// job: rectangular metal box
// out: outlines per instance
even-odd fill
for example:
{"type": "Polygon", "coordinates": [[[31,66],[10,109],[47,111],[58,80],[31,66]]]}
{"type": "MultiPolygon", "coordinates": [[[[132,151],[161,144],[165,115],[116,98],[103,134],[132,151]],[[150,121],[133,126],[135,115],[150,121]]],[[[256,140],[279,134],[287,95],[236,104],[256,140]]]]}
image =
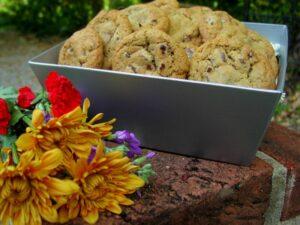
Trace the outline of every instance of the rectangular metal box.
{"type": "Polygon", "coordinates": [[[145,147],[169,152],[242,165],[249,165],[254,158],[256,152],[270,121],[274,109],[283,91],[287,64],[288,36],[287,27],[283,25],[252,23],[246,23],[247,26],[265,36],[277,49],[279,55],[280,71],[276,90],[265,90],[202,82],[159,77],[104,70],[58,65],[58,55],[61,44],[50,49],[29,61],[31,67],[42,84],[49,71],[56,71],[68,77],[80,91],[84,97],[89,97],[92,103],[92,113],[104,112],[107,119],[117,117],[116,129],[127,129],[135,133],[145,147]]]}

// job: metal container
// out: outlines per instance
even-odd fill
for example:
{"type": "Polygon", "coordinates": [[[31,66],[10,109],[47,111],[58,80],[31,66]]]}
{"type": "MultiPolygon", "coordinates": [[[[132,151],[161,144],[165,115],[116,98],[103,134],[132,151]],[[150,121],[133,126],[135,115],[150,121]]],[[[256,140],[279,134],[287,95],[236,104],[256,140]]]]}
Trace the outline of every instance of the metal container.
{"type": "Polygon", "coordinates": [[[68,77],[80,91],[84,97],[89,97],[92,103],[92,113],[104,112],[107,119],[117,117],[116,129],[127,129],[135,133],[140,140],[143,146],[153,149],[242,165],[249,165],[253,159],[272,116],[273,111],[283,91],[287,64],[288,38],[287,26],[283,25],[252,23],[246,23],[247,26],[265,36],[275,46],[279,56],[280,72],[276,90],[266,90],[219,84],[135,74],[98,69],[92,69],[61,65],[57,64],[59,50],[62,44],[55,46],[29,61],[30,65],[42,84],[50,71],[56,71],[68,77]]]}

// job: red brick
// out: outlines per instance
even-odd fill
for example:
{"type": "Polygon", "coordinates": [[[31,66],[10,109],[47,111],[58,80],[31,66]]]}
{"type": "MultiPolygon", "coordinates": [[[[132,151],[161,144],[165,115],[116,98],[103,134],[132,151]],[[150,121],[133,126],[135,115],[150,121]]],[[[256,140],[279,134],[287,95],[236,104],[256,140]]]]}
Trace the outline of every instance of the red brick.
{"type": "MultiPolygon", "coordinates": [[[[200,225],[219,224],[245,225],[252,224],[258,225],[264,223],[264,214],[268,207],[271,188],[272,168],[262,160],[256,158],[250,167],[242,167],[221,163],[164,153],[158,153],[158,155],[153,161],[154,168],[157,173],[157,177],[151,181],[150,185],[142,189],[142,198],[140,199],[133,195],[136,200],[134,205],[130,207],[123,207],[124,211],[121,215],[114,215],[110,213],[102,213],[97,225],[120,224],[172,224],[200,225]]],[[[86,224],[79,218],[66,224],[86,224]]]]}
{"type": "Polygon", "coordinates": [[[300,134],[295,131],[290,130],[282,126],[272,123],[269,128],[266,134],[262,146],[261,144],[260,150],[264,152],[275,159],[286,167],[288,171],[287,178],[287,183],[285,199],[284,208],[283,208],[281,220],[286,220],[290,218],[294,217],[300,214],[300,134]]]}

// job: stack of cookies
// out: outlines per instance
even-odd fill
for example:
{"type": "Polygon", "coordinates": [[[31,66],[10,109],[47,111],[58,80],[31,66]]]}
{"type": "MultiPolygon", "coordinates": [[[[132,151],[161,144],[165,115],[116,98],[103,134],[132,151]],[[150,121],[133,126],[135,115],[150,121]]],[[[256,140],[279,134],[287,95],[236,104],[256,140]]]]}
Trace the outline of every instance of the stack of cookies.
{"type": "Polygon", "coordinates": [[[278,64],[273,47],[264,37],[246,27],[242,23],[223,11],[214,11],[207,7],[197,6],[189,8],[180,8],[177,0],[156,0],[147,4],[134,5],[122,10],[101,11],[85,28],[75,33],[68,39],[60,50],[59,63],[61,64],[94,68],[110,69],[118,71],[203,81],[250,87],[269,89],[275,89],[278,72],[278,64]]]}

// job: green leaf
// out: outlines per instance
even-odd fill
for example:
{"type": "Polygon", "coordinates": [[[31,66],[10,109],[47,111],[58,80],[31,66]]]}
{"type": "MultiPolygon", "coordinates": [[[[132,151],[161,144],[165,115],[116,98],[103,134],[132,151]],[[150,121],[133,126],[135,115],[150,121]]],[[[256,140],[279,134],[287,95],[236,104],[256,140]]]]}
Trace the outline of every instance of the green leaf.
{"type": "Polygon", "coordinates": [[[24,116],[24,114],[23,114],[18,106],[14,106],[16,107],[13,107],[11,114],[11,117],[10,124],[13,126],[19,122],[19,120],[23,118],[24,116]]]}
{"type": "Polygon", "coordinates": [[[12,145],[12,154],[13,162],[17,165],[19,162],[19,157],[17,152],[17,148],[14,142],[12,145]]]}
{"type": "MultiPolygon", "coordinates": [[[[15,145],[16,139],[17,139],[16,135],[2,135],[0,140],[2,143],[2,148],[5,147],[7,147],[11,149],[12,150],[12,154],[14,163],[18,163],[18,160],[17,149],[15,145]]],[[[4,162],[7,158],[8,156],[3,152],[1,150],[1,154],[2,162],[4,162]]]]}
{"type": "Polygon", "coordinates": [[[43,91],[39,93],[38,94],[36,97],[31,103],[33,105],[39,102],[43,99],[44,95],[43,91]]]}
{"type": "Polygon", "coordinates": [[[12,87],[8,87],[4,88],[5,87],[0,87],[0,98],[10,101],[15,101],[17,99],[18,95],[18,93],[16,89],[12,87]]]}
{"type": "Polygon", "coordinates": [[[153,169],[151,164],[149,163],[147,164],[145,164],[141,169],[137,171],[138,176],[142,179],[147,183],[149,182],[149,177],[154,176],[156,175],[155,171],[153,169]]]}
{"type": "Polygon", "coordinates": [[[139,165],[146,161],[147,157],[146,156],[142,156],[137,158],[133,161],[133,164],[138,165],[139,165]]]}

